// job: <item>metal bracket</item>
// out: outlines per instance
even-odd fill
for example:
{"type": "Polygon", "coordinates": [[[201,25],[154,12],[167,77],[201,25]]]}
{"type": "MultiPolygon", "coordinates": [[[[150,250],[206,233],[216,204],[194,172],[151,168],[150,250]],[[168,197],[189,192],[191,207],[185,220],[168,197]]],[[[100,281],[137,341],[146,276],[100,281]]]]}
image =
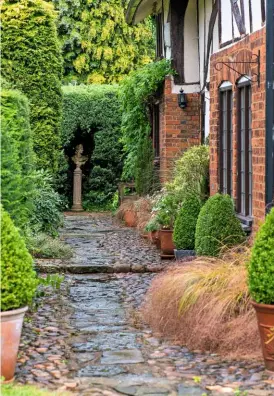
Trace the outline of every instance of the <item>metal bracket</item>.
{"type": "Polygon", "coordinates": [[[223,66],[227,67],[231,70],[235,72],[240,76],[243,77],[243,76],[247,78],[250,82],[257,82],[258,86],[260,86],[260,51],[259,49],[258,54],[251,54],[251,60],[249,61],[240,61],[242,62],[234,61],[230,61],[216,62],[215,66],[214,66],[217,71],[218,71],[222,70],[223,66]],[[257,65],[257,71],[255,72],[253,71],[251,72],[252,76],[250,77],[245,74],[242,73],[237,70],[234,65],[238,65],[239,64],[246,64],[253,65],[251,64],[257,65]]]}

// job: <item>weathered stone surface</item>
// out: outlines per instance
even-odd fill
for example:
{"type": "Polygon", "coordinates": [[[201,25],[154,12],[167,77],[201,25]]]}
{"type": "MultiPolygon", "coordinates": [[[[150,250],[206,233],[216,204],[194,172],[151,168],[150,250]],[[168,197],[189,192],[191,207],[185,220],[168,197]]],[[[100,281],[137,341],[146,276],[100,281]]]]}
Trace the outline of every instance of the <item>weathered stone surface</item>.
{"type": "Polygon", "coordinates": [[[119,374],[122,374],[127,372],[127,370],[117,365],[116,366],[110,365],[88,365],[78,371],[78,376],[81,377],[92,377],[96,376],[101,377],[108,377],[115,376],[119,374]]]}
{"type": "Polygon", "coordinates": [[[104,352],[100,362],[103,364],[130,364],[143,363],[144,361],[143,357],[139,349],[132,349],[131,350],[109,351],[104,352]]]}

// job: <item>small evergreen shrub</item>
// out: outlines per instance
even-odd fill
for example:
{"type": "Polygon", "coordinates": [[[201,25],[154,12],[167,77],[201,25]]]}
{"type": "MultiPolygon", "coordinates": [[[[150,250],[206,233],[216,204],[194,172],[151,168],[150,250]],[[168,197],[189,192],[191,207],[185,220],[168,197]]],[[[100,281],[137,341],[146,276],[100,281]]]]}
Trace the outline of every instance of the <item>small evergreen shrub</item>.
{"type": "Polygon", "coordinates": [[[71,258],[73,254],[73,250],[69,245],[62,241],[58,238],[53,238],[45,234],[40,233],[33,235],[28,235],[26,238],[26,245],[28,249],[32,256],[39,258],[50,258],[63,259],[67,259],[71,258]]]}
{"type": "Polygon", "coordinates": [[[198,198],[194,195],[186,198],[182,206],[176,219],[175,224],[173,236],[173,240],[175,245],[177,249],[188,250],[193,250],[195,245],[195,235],[196,225],[199,213],[201,209],[201,204],[198,198]]]}
{"type": "Polygon", "coordinates": [[[17,230],[7,212],[2,207],[0,208],[1,214],[1,310],[6,311],[23,307],[31,303],[31,302],[36,290],[37,284],[36,274],[33,268],[33,261],[31,256],[28,252],[24,241],[17,230]]]}
{"type": "Polygon", "coordinates": [[[231,197],[227,195],[215,194],[214,196],[210,197],[201,210],[197,221],[195,237],[195,249],[198,255],[213,256],[217,256],[222,248],[225,246],[232,246],[243,241],[245,235],[242,229],[239,219],[236,217],[231,197]]]}
{"type": "Polygon", "coordinates": [[[49,169],[53,172],[57,170],[58,162],[58,152],[60,148],[60,129],[62,98],[61,89],[62,67],[62,59],[60,45],[58,41],[55,23],[56,12],[50,2],[39,0],[6,0],[1,6],[2,37],[1,44],[1,71],[3,76],[15,87],[24,93],[30,101],[30,121],[33,132],[34,149],[37,154],[37,163],[40,168],[49,169]]]}
{"type": "Polygon", "coordinates": [[[260,228],[255,238],[254,245],[252,249],[251,260],[249,266],[249,289],[254,302],[266,304],[274,304],[274,207],[267,216],[264,224],[260,228]]]}

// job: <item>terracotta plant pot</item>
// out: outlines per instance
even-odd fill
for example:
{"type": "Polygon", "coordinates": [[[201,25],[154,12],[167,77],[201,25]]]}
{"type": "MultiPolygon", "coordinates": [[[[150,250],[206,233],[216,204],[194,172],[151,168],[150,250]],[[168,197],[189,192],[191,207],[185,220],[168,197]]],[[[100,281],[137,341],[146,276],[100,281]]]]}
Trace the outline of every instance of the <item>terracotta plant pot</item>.
{"type": "Polygon", "coordinates": [[[262,350],[266,369],[270,371],[274,372],[274,305],[259,304],[254,302],[252,302],[254,308],[256,312],[259,330],[261,341],[262,350]]]}
{"type": "Polygon", "coordinates": [[[124,214],[124,218],[125,224],[129,227],[136,227],[137,223],[136,215],[134,211],[132,210],[126,210],[124,214]]]}
{"type": "Polygon", "coordinates": [[[13,381],[17,358],[24,315],[28,308],[29,307],[24,307],[19,309],[3,312],[0,313],[1,323],[1,377],[4,377],[4,383],[13,381]]]}
{"type": "Polygon", "coordinates": [[[174,252],[175,246],[173,242],[173,230],[163,229],[161,230],[160,231],[160,236],[161,250],[163,255],[174,256],[174,252]]]}

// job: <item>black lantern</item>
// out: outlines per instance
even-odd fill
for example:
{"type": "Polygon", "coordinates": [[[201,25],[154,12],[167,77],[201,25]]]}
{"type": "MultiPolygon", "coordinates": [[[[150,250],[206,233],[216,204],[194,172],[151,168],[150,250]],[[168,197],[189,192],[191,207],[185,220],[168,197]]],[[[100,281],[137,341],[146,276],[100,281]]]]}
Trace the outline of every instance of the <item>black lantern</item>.
{"type": "Polygon", "coordinates": [[[183,89],[181,87],[180,92],[178,95],[178,104],[181,109],[185,109],[187,106],[187,101],[186,94],[185,94],[183,89]]]}

